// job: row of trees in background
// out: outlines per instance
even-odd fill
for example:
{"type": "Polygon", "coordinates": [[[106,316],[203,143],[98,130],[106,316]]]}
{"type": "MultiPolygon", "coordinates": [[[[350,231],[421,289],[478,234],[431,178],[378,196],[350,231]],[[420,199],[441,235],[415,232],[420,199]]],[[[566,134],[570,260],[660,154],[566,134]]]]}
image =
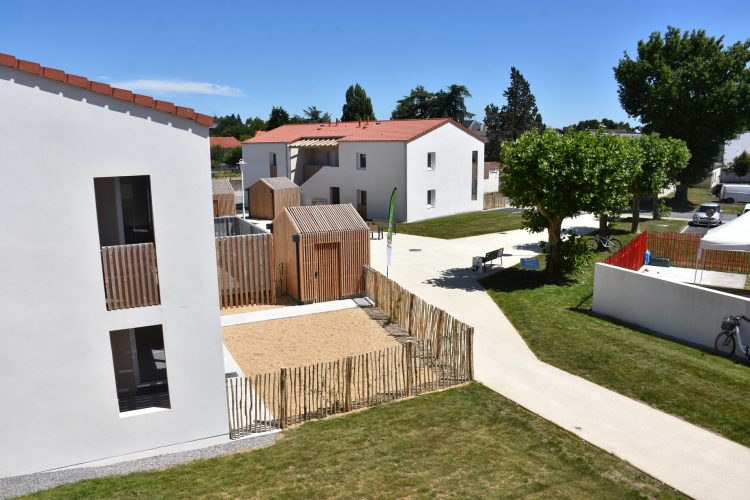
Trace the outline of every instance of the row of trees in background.
{"type": "Polygon", "coordinates": [[[391,115],[392,119],[450,118],[460,123],[472,118],[475,114],[469,113],[464,100],[472,95],[465,85],[452,84],[445,89],[434,92],[427,91],[424,86],[420,85],[412,89],[409,94],[397,102],[396,107],[391,115]]]}
{"type": "MultiPolygon", "coordinates": [[[[547,231],[548,237],[545,276],[549,282],[560,283],[571,267],[564,259],[577,256],[576,248],[566,248],[567,244],[576,246],[576,239],[563,240],[562,223],[564,219],[585,211],[597,215],[604,227],[608,217],[620,213],[632,198],[634,208],[643,196],[651,196],[667,186],[688,164],[690,153],[683,141],[650,135],[634,138],[607,134],[602,130],[595,134],[571,129],[561,132],[551,129],[542,130],[533,129],[522,134],[517,140],[504,143],[500,157],[504,165],[500,176],[504,194],[512,199],[515,205],[523,209],[524,226],[534,232],[547,231]]],[[[634,224],[632,230],[637,231],[639,218],[634,209],[634,224]]]]}

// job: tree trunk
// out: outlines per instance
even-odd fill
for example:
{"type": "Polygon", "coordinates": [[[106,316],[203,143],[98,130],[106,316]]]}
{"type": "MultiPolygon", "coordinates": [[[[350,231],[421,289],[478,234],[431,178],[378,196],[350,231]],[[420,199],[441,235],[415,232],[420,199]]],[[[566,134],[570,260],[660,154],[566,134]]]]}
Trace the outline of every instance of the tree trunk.
{"type": "Polygon", "coordinates": [[[637,233],[639,230],[640,208],[641,204],[641,195],[634,195],[632,202],[632,219],[630,233],[637,233]]]}
{"type": "Polygon", "coordinates": [[[607,214],[601,214],[603,215],[599,215],[599,234],[601,235],[605,235],[607,234],[609,218],[607,214]]]}
{"type": "Polygon", "coordinates": [[[545,271],[546,280],[551,283],[562,283],[564,279],[562,272],[561,241],[561,233],[562,219],[554,219],[547,222],[548,242],[549,250],[547,256],[545,271]]]}
{"type": "Polygon", "coordinates": [[[675,202],[679,205],[687,205],[688,201],[688,186],[681,183],[676,187],[675,198],[675,202]]]}
{"type": "Polygon", "coordinates": [[[657,193],[653,195],[652,200],[652,207],[653,205],[652,214],[652,219],[655,220],[661,220],[660,204],[659,206],[660,200],[658,194],[659,193],[657,193]]]}

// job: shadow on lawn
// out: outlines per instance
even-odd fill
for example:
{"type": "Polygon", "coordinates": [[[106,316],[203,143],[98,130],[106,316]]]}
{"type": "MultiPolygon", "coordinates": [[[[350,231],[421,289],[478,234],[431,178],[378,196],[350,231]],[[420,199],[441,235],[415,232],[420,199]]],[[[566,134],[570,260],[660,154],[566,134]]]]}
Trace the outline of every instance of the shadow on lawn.
{"type": "Polygon", "coordinates": [[[491,275],[481,279],[479,282],[489,291],[502,292],[511,292],[519,290],[525,290],[538,288],[549,284],[546,280],[542,270],[537,270],[521,269],[516,266],[511,268],[503,269],[491,275]]]}

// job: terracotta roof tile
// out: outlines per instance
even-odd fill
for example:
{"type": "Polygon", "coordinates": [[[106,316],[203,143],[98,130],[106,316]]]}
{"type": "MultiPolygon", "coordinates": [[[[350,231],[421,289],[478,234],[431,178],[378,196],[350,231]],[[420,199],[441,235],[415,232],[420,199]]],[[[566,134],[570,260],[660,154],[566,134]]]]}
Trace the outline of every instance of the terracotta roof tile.
{"type": "Polygon", "coordinates": [[[458,123],[448,118],[439,118],[435,119],[379,120],[364,122],[344,122],[317,124],[291,124],[281,126],[247,140],[242,143],[290,143],[303,138],[335,138],[340,142],[360,141],[364,142],[377,141],[411,141],[441,126],[449,123],[454,125],[463,131],[484,142],[486,138],[477,134],[458,123]]]}
{"type": "Polygon", "coordinates": [[[213,117],[198,113],[191,108],[176,106],[171,102],[155,100],[151,97],[137,94],[125,89],[114,88],[105,83],[93,81],[81,76],[65,73],[64,71],[52,68],[44,67],[37,63],[20,59],[8,54],[0,53],[0,66],[4,66],[40,76],[94,92],[107,95],[139,105],[151,108],[192,120],[201,125],[209,127],[213,122],[213,117]]]}
{"type": "Polygon", "coordinates": [[[210,146],[213,147],[217,146],[221,147],[225,149],[229,149],[237,147],[240,147],[240,141],[231,135],[227,137],[210,137],[210,146]]]}

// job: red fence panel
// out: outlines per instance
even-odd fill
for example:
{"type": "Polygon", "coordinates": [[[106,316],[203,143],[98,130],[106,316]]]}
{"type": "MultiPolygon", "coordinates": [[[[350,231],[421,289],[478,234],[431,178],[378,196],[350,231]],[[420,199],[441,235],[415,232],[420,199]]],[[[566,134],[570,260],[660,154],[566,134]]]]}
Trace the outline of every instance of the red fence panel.
{"type": "Polygon", "coordinates": [[[623,268],[634,270],[638,270],[643,265],[645,252],[647,247],[647,231],[638,235],[620,250],[606,259],[604,263],[623,268]]]}

